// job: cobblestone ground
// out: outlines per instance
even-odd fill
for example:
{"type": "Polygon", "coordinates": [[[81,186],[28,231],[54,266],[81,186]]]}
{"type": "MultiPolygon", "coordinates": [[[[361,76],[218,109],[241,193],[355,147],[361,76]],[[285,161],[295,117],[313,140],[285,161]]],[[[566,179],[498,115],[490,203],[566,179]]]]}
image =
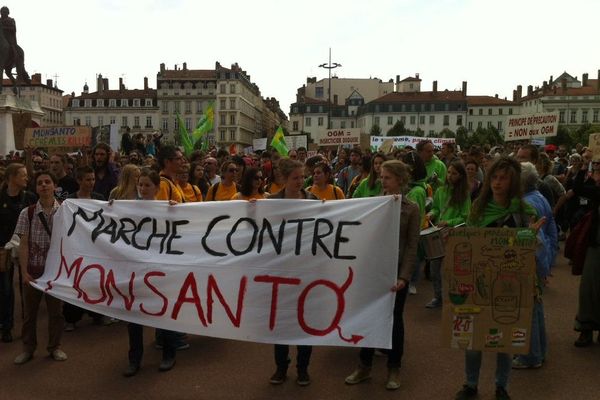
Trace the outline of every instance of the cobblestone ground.
{"type": "MultiPolygon", "coordinates": [[[[452,399],[463,382],[463,353],[443,347],[440,343],[440,310],[424,309],[432,294],[430,281],[422,280],[418,286],[418,294],[408,298],[405,316],[407,329],[405,352],[401,374],[403,386],[395,392],[387,392],[384,387],[386,375],[385,358],[376,356],[372,380],[351,387],[344,384],[344,377],[352,372],[358,361],[358,349],[324,347],[315,348],[310,368],[312,384],[306,388],[295,385],[295,371],[291,367],[289,380],[280,386],[271,386],[267,381],[274,370],[272,346],[194,336],[188,338],[192,348],[178,353],[176,366],[171,372],[159,373],[160,352],[153,348],[153,330],[145,330],[146,349],[141,371],[134,378],[123,378],[121,373],[127,364],[127,339],[126,324],[122,322],[109,326],[93,326],[90,318],[82,321],[75,332],[65,332],[62,346],[70,358],[61,363],[50,360],[43,351],[45,344],[45,319],[39,325],[40,349],[32,361],[22,366],[13,365],[13,359],[21,350],[20,335],[15,329],[15,341],[10,344],[0,343],[0,399],[160,399],[385,399],[392,398],[415,399],[452,399]]],[[[577,336],[572,329],[576,309],[579,278],[571,275],[566,259],[560,258],[544,297],[549,339],[548,360],[540,370],[512,370],[509,392],[516,399],[597,399],[600,387],[600,343],[585,349],[574,348],[573,343],[577,336]]],[[[480,383],[480,399],[492,399],[494,392],[493,372],[495,365],[493,355],[487,354],[484,358],[480,383]]]]}

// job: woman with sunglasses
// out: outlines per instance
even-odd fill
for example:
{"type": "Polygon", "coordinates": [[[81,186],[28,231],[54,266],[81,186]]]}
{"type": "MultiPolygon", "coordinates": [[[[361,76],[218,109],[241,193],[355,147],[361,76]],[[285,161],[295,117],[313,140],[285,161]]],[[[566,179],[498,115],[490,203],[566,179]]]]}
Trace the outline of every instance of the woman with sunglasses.
{"type": "Polygon", "coordinates": [[[264,199],[265,197],[263,186],[263,172],[259,168],[253,167],[250,167],[245,170],[241,180],[240,190],[230,200],[239,200],[264,199]]]}
{"type": "Polygon", "coordinates": [[[238,172],[238,167],[236,163],[232,161],[226,161],[222,164],[221,171],[221,181],[216,183],[210,187],[205,201],[221,201],[230,200],[238,191],[238,187],[235,180],[238,172]]]}

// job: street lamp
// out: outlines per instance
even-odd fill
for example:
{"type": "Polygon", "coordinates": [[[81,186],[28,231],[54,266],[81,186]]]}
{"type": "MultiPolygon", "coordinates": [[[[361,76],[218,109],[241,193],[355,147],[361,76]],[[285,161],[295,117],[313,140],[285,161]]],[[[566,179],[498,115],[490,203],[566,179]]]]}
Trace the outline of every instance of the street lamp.
{"type": "Polygon", "coordinates": [[[329,82],[328,95],[329,99],[328,110],[328,120],[327,129],[332,129],[331,112],[332,103],[331,96],[331,70],[342,66],[341,64],[337,63],[332,63],[331,60],[331,48],[329,48],[329,61],[330,62],[319,65],[320,68],[323,68],[328,69],[329,73],[329,82]]]}

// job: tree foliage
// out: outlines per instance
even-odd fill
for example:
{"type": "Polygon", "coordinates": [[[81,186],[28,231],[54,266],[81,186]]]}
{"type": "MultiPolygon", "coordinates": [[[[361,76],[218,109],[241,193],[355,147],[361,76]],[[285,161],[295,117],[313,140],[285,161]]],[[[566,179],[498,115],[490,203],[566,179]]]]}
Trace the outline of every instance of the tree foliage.
{"type": "Polygon", "coordinates": [[[381,129],[378,125],[374,125],[371,127],[370,134],[370,135],[375,136],[381,136],[381,129]]]}
{"type": "Polygon", "coordinates": [[[401,120],[397,120],[393,127],[387,132],[386,136],[399,136],[406,135],[407,131],[407,130],[404,125],[404,124],[401,120]]]}

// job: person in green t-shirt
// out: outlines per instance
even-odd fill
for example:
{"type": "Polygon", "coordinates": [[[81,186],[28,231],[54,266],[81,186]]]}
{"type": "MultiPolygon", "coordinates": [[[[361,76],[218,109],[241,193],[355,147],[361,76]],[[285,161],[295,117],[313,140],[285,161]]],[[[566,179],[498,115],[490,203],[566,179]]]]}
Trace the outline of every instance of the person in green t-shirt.
{"type": "Polygon", "coordinates": [[[380,195],[382,191],[382,185],[379,176],[380,176],[381,166],[388,159],[384,153],[376,153],[371,160],[371,166],[369,176],[362,180],[352,195],[352,198],[374,197],[380,195]]]}

